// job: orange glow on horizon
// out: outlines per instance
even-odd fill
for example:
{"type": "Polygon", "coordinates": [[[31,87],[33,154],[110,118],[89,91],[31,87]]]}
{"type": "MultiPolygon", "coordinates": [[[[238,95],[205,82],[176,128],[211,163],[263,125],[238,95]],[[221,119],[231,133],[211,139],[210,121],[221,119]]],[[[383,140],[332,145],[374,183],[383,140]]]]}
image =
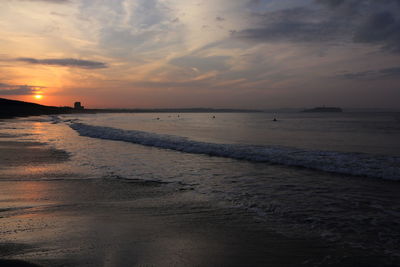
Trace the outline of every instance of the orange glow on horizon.
{"type": "Polygon", "coordinates": [[[34,98],[38,100],[42,99],[43,97],[43,95],[37,94],[38,95],[34,95],[34,98]]]}

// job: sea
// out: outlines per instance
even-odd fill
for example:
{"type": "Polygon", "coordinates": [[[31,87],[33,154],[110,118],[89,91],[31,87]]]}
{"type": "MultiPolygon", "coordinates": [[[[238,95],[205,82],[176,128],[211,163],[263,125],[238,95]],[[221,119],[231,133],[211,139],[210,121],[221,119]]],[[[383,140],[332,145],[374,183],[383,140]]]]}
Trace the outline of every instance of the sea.
{"type": "Polygon", "coordinates": [[[338,113],[258,112],[254,113],[120,113],[74,114],[22,118],[0,122],[0,134],[9,140],[47,143],[52,147],[66,151],[70,156],[70,160],[60,165],[38,166],[34,164],[25,168],[20,178],[12,176],[14,169],[3,170],[3,175],[9,174],[13,179],[107,179],[112,180],[127,179],[157,182],[164,186],[184,188],[196,195],[209,198],[219,205],[235,207],[251,214],[258,223],[267,225],[271,229],[286,236],[308,238],[317,237],[326,241],[362,249],[400,259],[400,112],[348,112],[338,113]]]}

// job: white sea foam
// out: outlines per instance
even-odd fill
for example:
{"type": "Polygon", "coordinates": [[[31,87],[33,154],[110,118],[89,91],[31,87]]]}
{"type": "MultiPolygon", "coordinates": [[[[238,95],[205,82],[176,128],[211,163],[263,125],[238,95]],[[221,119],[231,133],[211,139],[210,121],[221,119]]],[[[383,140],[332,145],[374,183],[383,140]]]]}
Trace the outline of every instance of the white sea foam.
{"type": "Polygon", "coordinates": [[[126,130],[108,127],[96,126],[80,123],[73,123],[69,126],[83,136],[111,140],[115,140],[173,150],[182,152],[199,154],[260,162],[266,162],[291,166],[303,167],[318,170],[342,174],[371,177],[394,180],[400,180],[400,157],[375,155],[359,153],[350,153],[327,151],[304,150],[300,149],[276,146],[263,146],[232,144],[224,144],[210,143],[192,140],[184,137],[165,135],[134,130],[126,130]]]}

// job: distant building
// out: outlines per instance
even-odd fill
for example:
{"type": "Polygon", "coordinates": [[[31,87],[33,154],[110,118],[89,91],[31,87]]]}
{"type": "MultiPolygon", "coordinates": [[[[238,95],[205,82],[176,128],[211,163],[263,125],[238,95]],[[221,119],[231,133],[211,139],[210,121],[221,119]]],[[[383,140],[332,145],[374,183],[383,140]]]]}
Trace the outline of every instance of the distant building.
{"type": "Polygon", "coordinates": [[[84,106],[81,105],[81,102],[75,102],[74,105],[74,109],[80,110],[84,109],[84,106]]]}

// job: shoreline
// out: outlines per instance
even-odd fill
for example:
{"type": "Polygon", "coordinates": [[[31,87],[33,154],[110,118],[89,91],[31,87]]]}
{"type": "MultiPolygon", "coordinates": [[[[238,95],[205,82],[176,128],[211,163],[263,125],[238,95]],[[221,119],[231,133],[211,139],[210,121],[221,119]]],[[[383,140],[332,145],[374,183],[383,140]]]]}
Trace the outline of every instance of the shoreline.
{"type": "MultiPolygon", "coordinates": [[[[358,249],[344,247],[315,238],[299,238],[287,237],[274,232],[250,212],[238,208],[223,206],[182,186],[139,180],[129,180],[105,178],[91,179],[82,179],[40,180],[40,175],[10,181],[10,176],[4,178],[4,170],[10,168],[17,169],[24,164],[60,164],[69,160],[67,154],[60,150],[55,150],[41,143],[2,141],[0,145],[0,157],[9,158],[7,162],[0,160],[0,257],[2,266],[14,266],[13,260],[19,260],[22,265],[15,266],[116,266],[389,266],[390,260],[358,249]],[[30,155],[37,155],[34,162],[30,161],[30,155]],[[9,155],[26,155],[14,157],[9,155]]],[[[13,174],[15,178],[19,177],[18,172],[13,174]]]]}

